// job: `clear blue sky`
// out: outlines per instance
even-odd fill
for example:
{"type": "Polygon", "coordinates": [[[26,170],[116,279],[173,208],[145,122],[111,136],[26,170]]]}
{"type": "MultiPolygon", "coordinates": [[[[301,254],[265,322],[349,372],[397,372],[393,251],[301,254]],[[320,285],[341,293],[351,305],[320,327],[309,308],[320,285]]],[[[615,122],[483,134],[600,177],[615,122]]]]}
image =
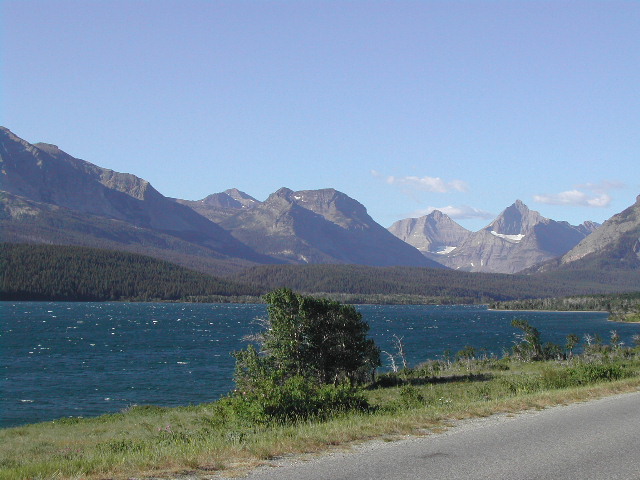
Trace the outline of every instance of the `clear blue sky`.
{"type": "Polygon", "coordinates": [[[547,217],[577,224],[587,219],[602,221],[632,204],[640,191],[640,1],[232,1],[3,0],[1,4],[1,78],[0,123],[28,141],[54,143],[72,155],[113,170],[132,173],[150,181],[164,195],[194,200],[235,186],[261,200],[282,186],[297,190],[333,187],[364,203],[372,217],[384,226],[435,207],[450,213],[462,225],[475,231],[518,198],[547,217]]]}

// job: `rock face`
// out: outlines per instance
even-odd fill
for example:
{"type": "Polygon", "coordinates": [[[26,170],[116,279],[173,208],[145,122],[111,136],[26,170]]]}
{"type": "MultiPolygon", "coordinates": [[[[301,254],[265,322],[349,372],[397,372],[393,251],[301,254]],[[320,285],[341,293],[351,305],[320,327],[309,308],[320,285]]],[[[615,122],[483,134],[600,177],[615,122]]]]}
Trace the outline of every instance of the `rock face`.
{"type": "Polygon", "coordinates": [[[580,263],[584,264],[588,263],[597,268],[614,268],[635,269],[640,268],[640,195],[634,204],[620,213],[613,216],[592,234],[584,239],[561,258],[560,265],[577,267],[580,263]]]}
{"type": "Polygon", "coordinates": [[[227,218],[243,210],[257,205],[262,202],[237,189],[233,188],[220,193],[212,194],[199,201],[192,201],[176,199],[177,202],[187,206],[194,210],[201,215],[217,223],[221,222],[227,218]]]}
{"type": "Polygon", "coordinates": [[[344,194],[333,189],[294,191],[287,188],[281,188],[266,200],[225,219],[220,225],[231,232],[235,237],[261,253],[293,263],[338,263],[382,266],[401,265],[443,267],[423,257],[419,251],[396,238],[371,218],[362,204],[344,194]]]}
{"type": "Polygon", "coordinates": [[[371,219],[362,205],[344,194],[331,189],[296,192],[282,188],[263,203],[234,188],[194,202],[165,197],[143,179],[130,174],[115,172],[73,157],[51,144],[30,144],[3,127],[0,131],[0,241],[86,245],[144,253],[205,271],[221,266],[212,260],[224,261],[229,269],[260,263],[348,263],[370,265],[442,266],[425,258],[414,248],[398,239],[371,219]]]}
{"type": "Polygon", "coordinates": [[[451,252],[455,248],[460,246],[471,234],[471,232],[458,224],[445,214],[438,210],[435,210],[428,215],[417,218],[408,218],[394,223],[388,230],[397,237],[415,247],[430,258],[437,258],[429,255],[445,255],[451,252]]]}
{"type": "Polygon", "coordinates": [[[441,263],[452,268],[468,271],[504,273],[515,273],[547,260],[563,255],[585,238],[590,226],[575,227],[565,222],[559,222],[545,218],[535,211],[530,210],[524,203],[519,200],[503,211],[492,223],[483,229],[470,235],[461,245],[442,258],[441,263]]]}
{"type": "Polygon", "coordinates": [[[181,250],[193,250],[215,258],[233,258],[262,263],[273,262],[240,242],[219,226],[185,206],[165,197],[152,187],[149,182],[133,175],[105,169],[68,155],[57,147],[49,144],[29,144],[5,128],[0,128],[0,157],[1,169],[0,184],[2,207],[3,239],[9,241],[31,241],[49,243],[66,242],[94,246],[115,245],[140,247],[146,242],[150,247],[173,251],[172,243],[179,244],[181,250]]]}

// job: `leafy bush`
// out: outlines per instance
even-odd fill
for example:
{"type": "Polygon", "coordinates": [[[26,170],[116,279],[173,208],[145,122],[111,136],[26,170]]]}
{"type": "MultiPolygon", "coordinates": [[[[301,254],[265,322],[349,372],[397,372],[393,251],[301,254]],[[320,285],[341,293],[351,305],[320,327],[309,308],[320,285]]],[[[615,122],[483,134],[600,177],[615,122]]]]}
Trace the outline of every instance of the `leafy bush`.
{"type": "Polygon", "coordinates": [[[245,420],[260,423],[274,421],[287,422],[310,418],[325,418],[338,412],[356,409],[366,410],[368,405],[365,399],[353,386],[374,372],[375,367],[380,365],[379,350],[373,341],[367,338],[368,326],[354,307],[327,300],[301,296],[288,289],[280,289],[263,296],[268,305],[269,320],[265,324],[265,331],[256,337],[260,350],[251,345],[246,349],[234,353],[236,360],[235,381],[237,389],[229,401],[235,413],[245,420]]]}
{"type": "Polygon", "coordinates": [[[265,380],[260,387],[251,391],[236,391],[229,399],[229,403],[234,413],[250,423],[293,422],[311,418],[323,419],[341,412],[356,410],[367,411],[369,406],[364,396],[357,389],[345,384],[336,386],[332,385],[320,385],[311,379],[301,376],[293,376],[281,382],[265,380]]]}
{"type": "Polygon", "coordinates": [[[629,376],[629,372],[620,365],[616,364],[610,364],[582,363],[568,369],[568,373],[574,382],[578,385],[588,384],[603,381],[611,381],[620,379],[629,376]]]}
{"type": "Polygon", "coordinates": [[[404,385],[400,390],[400,401],[403,405],[408,407],[422,405],[425,403],[425,398],[415,386],[411,385],[404,385]]]}

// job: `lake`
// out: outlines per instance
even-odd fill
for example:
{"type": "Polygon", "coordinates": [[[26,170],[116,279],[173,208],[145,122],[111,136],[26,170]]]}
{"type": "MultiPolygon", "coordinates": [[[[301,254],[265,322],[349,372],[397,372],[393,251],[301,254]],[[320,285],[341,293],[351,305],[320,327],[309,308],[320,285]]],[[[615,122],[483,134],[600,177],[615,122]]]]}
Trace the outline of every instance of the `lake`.
{"type": "MultiPolygon", "coordinates": [[[[135,404],[184,405],[213,401],[231,390],[234,360],[229,353],[247,346],[243,336],[261,330],[254,320],[266,316],[266,305],[225,304],[11,302],[0,302],[0,428],[70,416],[92,416],[121,410],[135,404]]],[[[499,356],[513,345],[518,330],[509,325],[514,318],[523,318],[541,331],[543,340],[563,344],[569,333],[599,335],[608,343],[611,329],[616,329],[627,345],[632,344],[632,335],[640,333],[640,325],[607,322],[605,313],[583,312],[517,312],[491,311],[481,306],[394,306],[362,305],[357,307],[371,327],[370,335],[383,350],[393,352],[393,334],[403,337],[409,362],[412,366],[428,359],[441,358],[446,349],[455,354],[467,345],[499,356]]]]}

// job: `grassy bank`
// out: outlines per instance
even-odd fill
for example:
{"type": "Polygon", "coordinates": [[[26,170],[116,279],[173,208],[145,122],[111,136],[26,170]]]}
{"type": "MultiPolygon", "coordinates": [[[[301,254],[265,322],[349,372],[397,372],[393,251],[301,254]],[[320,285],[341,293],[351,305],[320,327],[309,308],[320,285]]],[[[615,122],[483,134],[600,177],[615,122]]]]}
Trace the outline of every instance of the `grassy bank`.
{"type": "Polygon", "coordinates": [[[391,439],[398,435],[419,434],[443,428],[450,420],[523,410],[576,401],[640,388],[640,349],[619,347],[559,361],[522,362],[512,358],[499,359],[462,358],[456,362],[430,361],[416,368],[379,376],[376,382],[362,390],[370,406],[367,411],[347,412],[322,421],[312,420],[283,424],[254,424],[236,415],[226,401],[179,408],[136,406],[120,413],[85,419],[71,418],[0,430],[0,479],[91,479],[144,477],[196,472],[204,477],[223,470],[234,473],[255,466],[267,459],[289,453],[316,452],[339,445],[380,437],[391,439]]]}
{"type": "Polygon", "coordinates": [[[610,321],[628,323],[640,323],[640,313],[636,312],[632,312],[628,313],[623,313],[615,315],[611,315],[609,319],[610,321]]]}

